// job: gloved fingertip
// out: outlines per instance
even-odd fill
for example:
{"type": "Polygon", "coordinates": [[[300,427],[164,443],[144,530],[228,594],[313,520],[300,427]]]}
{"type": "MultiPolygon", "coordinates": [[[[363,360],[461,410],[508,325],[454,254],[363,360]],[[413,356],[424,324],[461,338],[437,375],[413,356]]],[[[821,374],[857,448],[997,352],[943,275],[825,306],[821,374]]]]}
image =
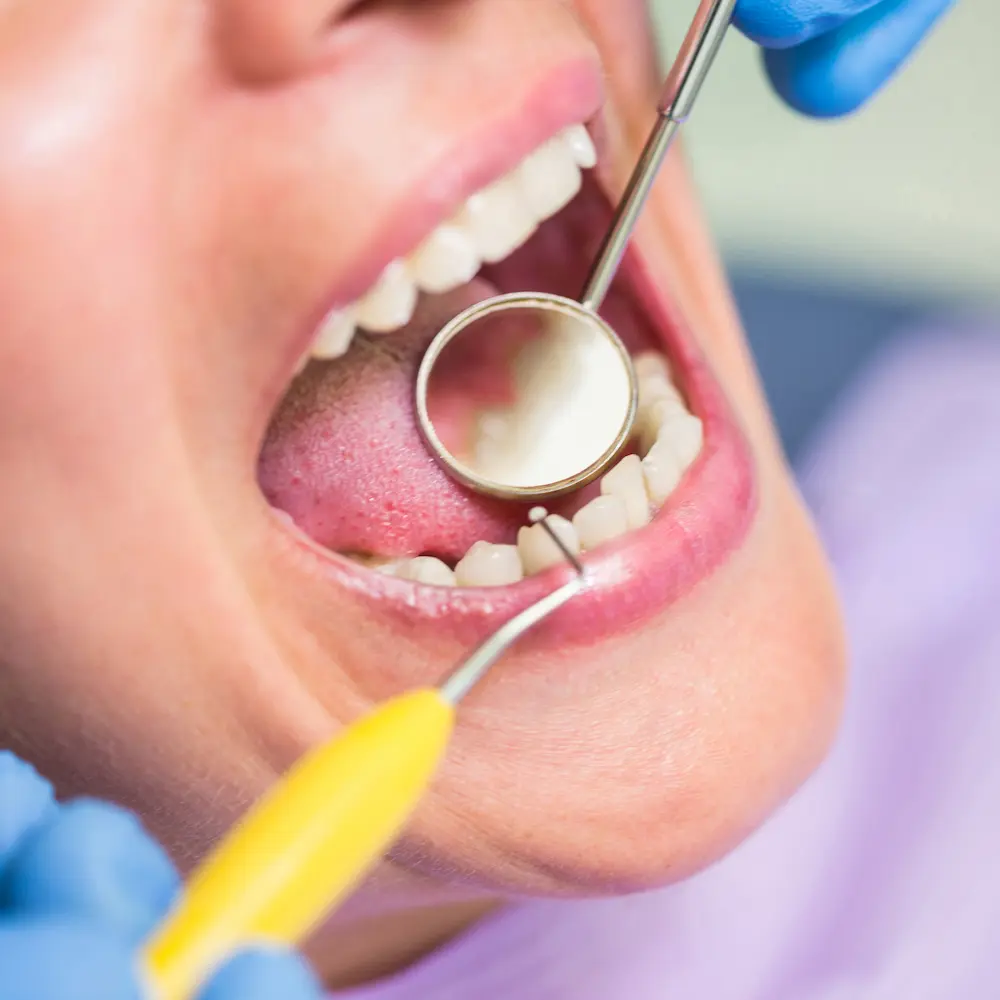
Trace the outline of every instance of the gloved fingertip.
{"type": "Polygon", "coordinates": [[[143,1000],[132,947],[95,927],[63,920],[0,921],[0,996],[5,1000],[143,1000]]]}
{"type": "Polygon", "coordinates": [[[28,831],[46,818],[56,807],[52,786],[36,772],[33,767],[9,751],[0,750],[0,866],[8,854],[28,831]]]}
{"type": "Polygon", "coordinates": [[[773,88],[788,106],[806,116],[817,119],[829,119],[843,117],[857,111],[870,97],[874,90],[869,79],[834,80],[835,67],[826,61],[817,61],[797,49],[776,51],[765,51],[763,55],[765,70],[773,88]]]}
{"type": "Polygon", "coordinates": [[[807,21],[798,12],[795,4],[776,3],[772,0],[739,0],[733,14],[733,25],[750,40],[767,49],[783,49],[799,44],[810,36],[807,21]]]}
{"type": "Polygon", "coordinates": [[[792,108],[814,118],[838,118],[857,110],[888,83],[912,54],[937,20],[954,5],[954,0],[883,0],[879,4],[858,15],[835,30],[790,49],[766,51],[764,57],[767,73],[776,91],[792,108]]]}
{"type": "Polygon", "coordinates": [[[848,21],[862,10],[878,2],[878,0],[774,0],[739,0],[733,14],[733,24],[745,36],[765,49],[788,49],[832,31],[848,21]]]}
{"type": "Polygon", "coordinates": [[[198,1000],[272,1000],[279,997],[283,1000],[322,1000],[325,994],[315,975],[304,959],[298,953],[282,950],[256,949],[242,952],[231,959],[215,974],[208,984],[199,994],[198,1000]]]}
{"type": "Polygon", "coordinates": [[[20,845],[4,874],[0,895],[11,912],[26,915],[58,914],[94,922],[120,935],[123,940],[136,942],[149,932],[166,911],[180,884],[176,871],[158,843],[148,835],[134,814],[108,803],[83,799],[65,804],[20,845]]]}

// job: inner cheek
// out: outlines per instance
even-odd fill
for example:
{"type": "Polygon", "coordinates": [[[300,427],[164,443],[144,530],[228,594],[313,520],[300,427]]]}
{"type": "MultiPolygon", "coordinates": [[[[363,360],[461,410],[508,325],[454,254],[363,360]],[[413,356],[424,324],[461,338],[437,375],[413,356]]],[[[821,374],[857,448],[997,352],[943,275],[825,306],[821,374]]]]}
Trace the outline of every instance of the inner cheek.
{"type": "Polygon", "coordinates": [[[709,229],[698,201],[684,157],[683,145],[674,149],[663,169],[663,174],[649,204],[651,226],[655,229],[655,239],[663,259],[662,265],[670,283],[674,299],[696,330],[714,340],[733,328],[733,318],[728,307],[728,293],[727,282],[709,229]]]}
{"type": "Polygon", "coordinates": [[[660,184],[649,203],[650,222],[648,246],[652,253],[654,266],[669,284],[672,298],[732,403],[759,457],[763,450],[781,462],[778,445],[770,418],[770,409],[759,380],[743,327],[716,244],[696,195],[687,165],[683,158],[683,147],[674,150],[664,169],[660,184]]]}

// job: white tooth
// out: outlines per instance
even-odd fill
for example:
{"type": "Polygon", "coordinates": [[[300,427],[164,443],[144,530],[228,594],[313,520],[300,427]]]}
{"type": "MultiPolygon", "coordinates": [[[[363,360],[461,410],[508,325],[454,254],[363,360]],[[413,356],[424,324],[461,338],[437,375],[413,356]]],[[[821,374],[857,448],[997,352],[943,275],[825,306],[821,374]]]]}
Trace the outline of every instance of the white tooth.
{"type": "Polygon", "coordinates": [[[523,578],[523,571],[516,547],[512,545],[500,545],[479,541],[474,544],[456,567],[455,572],[456,585],[464,587],[501,586],[516,583],[523,578]]]}
{"type": "Polygon", "coordinates": [[[661,438],[652,447],[641,463],[647,490],[651,500],[657,506],[662,505],[675,489],[683,474],[684,469],[668,440],[661,438]]]}
{"type": "Polygon", "coordinates": [[[679,396],[657,399],[647,405],[640,408],[637,415],[636,426],[639,436],[639,445],[642,452],[647,453],[660,436],[661,428],[667,423],[676,418],[683,418],[689,414],[679,396]]]}
{"type": "Polygon", "coordinates": [[[703,421],[687,412],[672,417],[662,425],[658,441],[666,440],[684,469],[688,468],[694,461],[702,449],[704,437],[703,421]]]}
{"type": "Polygon", "coordinates": [[[398,259],[387,266],[376,283],[355,306],[357,325],[373,333],[387,333],[405,326],[412,316],[418,296],[417,289],[403,261],[398,259]]]}
{"type": "Polygon", "coordinates": [[[318,359],[332,359],[342,357],[350,346],[356,327],[353,313],[348,308],[331,311],[325,318],[311,347],[311,356],[318,359]]]}
{"type": "MultiPolygon", "coordinates": [[[[540,523],[519,528],[517,548],[526,575],[533,575],[567,560],[540,523]]],[[[580,542],[575,529],[569,521],[557,515],[548,515],[547,520],[549,525],[572,554],[577,555],[580,551],[580,542]]]]}
{"type": "Polygon", "coordinates": [[[666,377],[658,373],[638,375],[639,407],[647,407],[660,400],[675,400],[682,403],[682,398],[678,390],[666,377]]]}
{"type": "Polygon", "coordinates": [[[515,175],[509,175],[469,198],[456,221],[461,228],[472,241],[480,258],[487,262],[494,263],[504,259],[532,235],[536,227],[535,217],[523,198],[515,175]]]}
{"type": "Polygon", "coordinates": [[[453,571],[443,562],[433,557],[422,556],[411,559],[394,560],[371,566],[376,572],[409,581],[439,586],[455,586],[455,577],[453,571]]]}
{"type": "Polygon", "coordinates": [[[580,190],[582,182],[580,170],[573,158],[572,153],[565,143],[556,138],[544,144],[524,160],[517,171],[523,197],[537,220],[541,221],[554,215],[572,200],[580,190]]]}
{"type": "Polygon", "coordinates": [[[652,376],[661,376],[667,381],[671,381],[672,375],[669,363],[663,355],[655,351],[645,351],[635,357],[633,363],[637,376],[641,378],[652,376]]]}
{"type": "Polygon", "coordinates": [[[624,458],[602,478],[600,486],[603,495],[617,497],[625,507],[629,530],[635,530],[648,524],[651,519],[649,500],[644,482],[641,461],[637,455],[629,455],[624,458]]]}
{"type": "Polygon", "coordinates": [[[446,564],[437,558],[426,556],[420,556],[407,561],[397,575],[414,582],[438,586],[455,586],[455,574],[446,564]]]}
{"type": "Polygon", "coordinates": [[[454,225],[442,224],[408,258],[408,268],[413,279],[422,290],[434,294],[439,294],[456,288],[470,281],[480,269],[480,260],[472,240],[463,230],[454,225]]]}
{"type": "Polygon", "coordinates": [[[572,519],[584,550],[591,550],[604,543],[627,533],[629,529],[628,518],[624,503],[617,496],[601,496],[591,501],[577,512],[572,519]]]}
{"type": "Polygon", "coordinates": [[[575,162],[580,168],[585,170],[593,168],[597,163],[597,153],[593,142],[586,127],[580,123],[569,127],[562,132],[561,138],[573,154],[575,162]]]}

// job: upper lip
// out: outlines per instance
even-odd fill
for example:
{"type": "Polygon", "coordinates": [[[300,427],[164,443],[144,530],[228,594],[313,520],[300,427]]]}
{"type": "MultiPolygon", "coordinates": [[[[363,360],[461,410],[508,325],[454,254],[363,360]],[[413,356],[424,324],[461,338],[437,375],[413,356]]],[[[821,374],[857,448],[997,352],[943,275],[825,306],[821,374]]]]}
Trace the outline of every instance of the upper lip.
{"type": "Polygon", "coordinates": [[[389,262],[408,253],[477,191],[505,175],[535,149],[568,126],[592,121],[599,113],[604,101],[603,77],[599,63],[583,57],[553,68],[546,76],[492,118],[479,123],[472,133],[456,137],[449,150],[429,172],[419,174],[408,184],[406,197],[383,213],[388,220],[364,252],[311,309],[304,323],[298,328],[285,361],[286,375],[282,385],[287,385],[290,374],[309,345],[321,320],[332,310],[359,298],[375,281],[389,262]]]}

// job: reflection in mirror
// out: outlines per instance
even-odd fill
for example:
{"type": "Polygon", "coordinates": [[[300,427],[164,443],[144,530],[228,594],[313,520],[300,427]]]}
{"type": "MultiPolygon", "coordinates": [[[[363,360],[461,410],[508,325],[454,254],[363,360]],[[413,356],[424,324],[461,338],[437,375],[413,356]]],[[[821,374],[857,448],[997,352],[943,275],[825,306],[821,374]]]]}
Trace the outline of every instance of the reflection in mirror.
{"type": "Polygon", "coordinates": [[[634,375],[627,352],[605,323],[576,304],[536,297],[459,318],[457,329],[441,331],[446,343],[432,347],[426,360],[425,413],[433,433],[426,436],[446,467],[473,488],[498,495],[525,499],[567,492],[595,478],[624,445],[634,417],[634,375]]]}

